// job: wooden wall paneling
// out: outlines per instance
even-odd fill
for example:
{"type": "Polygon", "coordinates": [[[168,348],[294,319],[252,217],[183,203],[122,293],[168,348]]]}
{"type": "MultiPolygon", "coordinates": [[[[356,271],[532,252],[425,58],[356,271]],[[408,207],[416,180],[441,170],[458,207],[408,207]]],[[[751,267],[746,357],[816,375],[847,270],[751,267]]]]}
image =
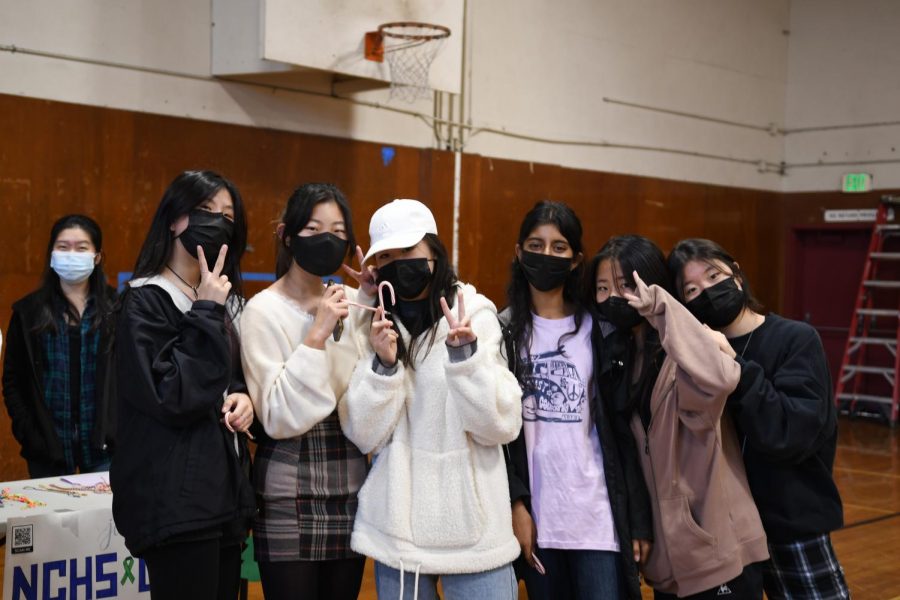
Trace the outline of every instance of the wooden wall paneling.
{"type": "MultiPolygon", "coordinates": [[[[54,219],[71,212],[83,212],[96,218],[104,231],[105,270],[112,284],[118,272],[130,272],[165,187],[182,169],[213,168],[234,181],[243,194],[248,214],[250,251],[244,256],[244,271],[270,272],[274,271],[274,224],[293,188],[305,181],[333,181],[347,193],[354,211],[356,235],[363,246],[368,247],[367,221],[377,207],[395,197],[419,197],[433,206],[442,231],[452,232],[452,155],[398,146],[383,154],[383,145],[59,103],[0,95],[0,234],[5,243],[0,263],[0,324],[5,330],[13,301],[36,287],[43,267],[49,228],[54,219]],[[422,153],[438,163],[423,180],[422,153]],[[430,184],[426,191],[419,188],[425,180],[430,184]]],[[[8,419],[4,410],[0,416],[0,479],[25,477],[25,464],[18,457],[19,446],[9,433],[8,419]]],[[[250,296],[266,284],[247,284],[245,290],[250,296]]]]}
{"type": "Polygon", "coordinates": [[[760,215],[760,207],[768,205],[770,211],[777,206],[777,196],[773,193],[751,190],[737,190],[715,186],[707,186],[706,202],[703,208],[704,222],[702,236],[713,240],[720,244],[736,259],[743,269],[753,291],[767,305],[777,298],[778,291],[772,278],[780,267],[779,263],[769,264],[773,246],[779,247],[778,228],[769,227],[767,235],[764,214],[760,215]]]}
{"type": "Polygon", "coordinates": [[[462,183],[468,192],[464,195],[461,227],[464,251],[460,269],[502,307],[509,263],[499,258],[507,255],[510,260],[522,217],[537,200],[548,198],[566,202],[576,211],[583,223],[586,260],[590,259],[609,237],[629,233],[642,234],[656,242],[666,254],[677,241],[686,237],[710,237],[743,258],[748,277],[762,281],[769,297],[774,297],[770,274],[760,269],[762,255],[769,263],[779,248],[771,243],[757,244],[758,213],[764,204],[771,213],[778,196],[772,193],[604,173],[480,157],[465,157],[462,183]]]}
{"type": "MultiPolygon", "coordinates": [[[[43,269],[46,258],[47,235],[53,221],[64,214],[82,211],[81,207],[88,203],[96,207],[96,190],[99,174],[89,166],[99,146],[97,121],[99,116],[86,108],[33,100],[25,101],[7,96],[0,96],[0,177],[0,237],[4,242],[4,257],[0,263],[0,327],[6,328],[9,322],[12,302],[33,289],[43,269]]],[[[0,437],[0,469],[15,476],[25,475],[24,461],[19,458],[19,446],[9,433],[9,424],[6,412],[0,413],[0,429],[6,434],[0,437]]]]}
{"type": "Polygon", "coordinates": [[[781,261],[773,259],[779,255],[782,242],[777,227],[766,223],[766,211],[760,211],[760,207],[768,204],[770,209],[777,206],[777,200],[761,192],[749,190],[740,190],[734,199],[742,204],[738,222],[731,225],[735,242],[734,247],[729,249],[744,271],[752,292],[765,305],[775,309],[780,297],[780,290],[778,286],[777,277],[782,267],[781,261]]]}
{"type": "MultiPolygon", "coordinates": [[[[175,119],[165,123],[158,122],[159,117],[148,116],[139,152],[147,158],[138,188],[154,189],[151,203],[154,208],[164,188],[185,164],[214,169],[233,180],[241,192],[248,214],[249,246],[241,267],[248,272],[273,272],[276,245],[274,230],[290,194],[298,185],[308,182],[328,182],[336,184],[347,196],[353,210],[354,230],[358,241],[365,249],[368,245],[368,220],[377,207],[395,197],[418,197],[420,150],[403,147],[392,148],[392,160],[384,161],[381,145],[331,138],[175,119]],[[172,136],[181,136],[185,141],[177,157],[149,158],[162,153],[172,136]]],[[[247,286],[250,295],[266,285],[258,282],[247,286]]],[[[145,224],[136,237],[142,240],[145,224]]],[[[149,222],[149,215],[142,220],[149,222]]]]}
{"type": "Polygon", "coordinates": [[[639,195],[635,202],[637,221],[634,232],[645,236],[654,241],[666,255],[675,243],[684,236],[686,230],[701,214],[704,190],[703,186],[653,179],[649,179],[641,182],[639,195]]]}
{"type": "Polygon", "coordinates": [[[483,286],[492,296],[502,294],[504,274],[492,260],[480,260],[480,256],[496,256],[505,252],[503,245],[513,246],[521,218],[536,199],[550,198],[567,202],[581,218],[585,233],[586,258],[590,259],[609,237],[629,233],[644,235],[656,242],[666,254],[679,239],[696,236],[713,238],[743,258],[749,277],[763,282],[765,289],[772,290],[771,275],[763,276],[760,255],[770,262],[778,248],[771,243],[757,244],[758,213],[764,204],[771,213],[777,199],[777,194],[750,190],[735,190],[721,187],[536,165],[482,158],[480,164],[482,181],[477,202],[467,201],[463,216],[467,223],[479,224],[484,233],[474,233],[464,226],[470,246],[478,246],[468,267],[476,269],[483,286]]]}
{"type": "Polygon", "coordinates": [[[133,219],[144,216],[153,204],[148,201],[144,207],[134,201],[134,175],[137,158],[134,151],[135,135],[135,119],[133,114],[123,111],[102,111],[102,126],[98,134],[100,145],[95,167],[99,169],[97,191],[98,205],[94,217],[102,227],[104,236],[103,265],[104,271],[111,283],[116,284],[118,271],[131,271],[137,247],[141,242],[146,231],[146,226],[137,231],[129,225],[133,219]],[[129,249],[135,247],[134,255],[129,249]]]}
{"type": "MultiPolygon", "coordinates": [[[[752,292],[768,309],[783,314],[784,278],[784,251],[787,241],[783,231],[782,196],[775,193],[762,193],[756,203],[756,235],[751,237],[748,243],[755,248],[758,261],[754,272],[746,271],[752,292]]],[[[741,261],[742,269],[745,265],[741,261]]]]}
{"type": "MultiPolygon", "coordinates": [[[[505,306],[505,292],[519,227],[525,214],[540,199],[557,197],[561,169],[557,166],[473,156],[480,161],[478,181],[479,187],[475,193],[462,198],[460,222],[461,244],[460,272],[500,308],[505,306]]],[[[463,180],[467,178],[475,163],[467,159],[464,164],[463,180]]]]}
{"type": "MultiPolygon", "coordinates": [[[[464,154],[462,157],[460,187],[460,202],[458,256],[458,275],[461,281],[475,285],[479,292],[487,294],[486,287],[488,283],[485,278],[480,277],[479,268],[484,247],[486,227],[481,226],[481,215],[484,204],[481,200],[482,172],[487,163],[478,155],[464,154]]],[[[490,231],[487,237],[491,239],[507,231],[490,231]]],[[[493,297],[496,303],[503,298],[493,297]]],[[[503,229],[512,228],[509,223],[503,229]]]]}
{"type": "Polygon", "coordinates": [[[386,189],[387,195],[382,204],[396,198],[408,198],[417,199],[429,206],[435,218],[439,238],[452,258],[453,231],[454,219],[454,170],[455,158],[453,153],[448,151],[423,149],[418,151],[419,168],[417,188],[405,194],[391,193],[386,189]]]}
{"type": "MultiPolygon", "coordinates": [[[[454,153],[403,147],[0,95],[0,234],[5,243],[0,260],[0,326],[7,326],[12,302],[34,288],[43,267],[49,228],[54,219],[72,211],[94,215],[104,230],[104,268],[112,283],[119,271],[130,271],[164,189],[180,170],[210,167],[234,181],[243,194],[248,214],[250,248],[242,263],[246,272],[274,271],[274,226],[292,189],[306,181],[330,181],[342,188],[352,202],[356,236],[364,248],[368,247],[367,223],[376,208],[396,197],[417,197],[433,209],[444,244],[452,249],[454,153]]],[[[522,217],[537,200],[548,198],[568,202],[583,220],[587,260],[610,236],[633,232],[649,236],[666,252],[682,237],[701,236],[717,240],[739,259],[757,295],[769,307],[779,311],[784,290],[785,239],[793,225],[821,223],[826,208],[875,207],[882,191],[850,196],[838,192],[783,194],[600,172],[470,155],[462,155],[459,273],[502,307],[513,251],[522,217]]],[[[15,456],[19,449],[9,436],[0,435],[0,472],[25,473],[15,456]]],[[[246,291],[250,296],[266,284],[247,284],[246,291]]],[[[0,430],[9,431],[2,413],[0,430]]]]}
{"type": "Polygon", "coordinates": [[[636,187],[629,177],[613,174],[573,169],[563,169],[561,176],[562,187],[554,199],[564,201],[573,208],[581,221],[584,233],[583,239],[585,260],[589,261],[611,236],[634,230],[637,224],[637,213],[634,206],[637,201],[636,187]]]}

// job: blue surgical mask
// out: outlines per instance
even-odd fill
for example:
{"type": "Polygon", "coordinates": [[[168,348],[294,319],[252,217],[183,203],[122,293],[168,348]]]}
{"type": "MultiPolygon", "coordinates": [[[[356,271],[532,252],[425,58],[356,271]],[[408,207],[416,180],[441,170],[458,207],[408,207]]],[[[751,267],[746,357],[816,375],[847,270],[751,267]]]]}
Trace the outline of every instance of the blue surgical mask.
{"type": "Polygon", "coordinates": [[[90,252],[58,251],[53,251],[51,255],[50,267],[55,271],[62,281],[71,284],[81,283],[89,278],[93,271],[95,266],[94,260],[96,255],[90,252]]]}

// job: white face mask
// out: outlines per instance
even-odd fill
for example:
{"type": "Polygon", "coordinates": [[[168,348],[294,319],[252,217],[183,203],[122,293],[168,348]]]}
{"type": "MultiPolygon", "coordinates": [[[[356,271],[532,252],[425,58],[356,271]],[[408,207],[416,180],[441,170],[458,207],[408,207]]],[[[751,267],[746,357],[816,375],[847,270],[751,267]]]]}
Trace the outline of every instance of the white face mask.
{"type": "Polygon", "coordinates": [[[81,283],[89,278],[93,271],[95,266],[94,262],[96,254],[88,252],[52,251],[50,266],[58,275],[62,281],[71,284],[81,283]]]}

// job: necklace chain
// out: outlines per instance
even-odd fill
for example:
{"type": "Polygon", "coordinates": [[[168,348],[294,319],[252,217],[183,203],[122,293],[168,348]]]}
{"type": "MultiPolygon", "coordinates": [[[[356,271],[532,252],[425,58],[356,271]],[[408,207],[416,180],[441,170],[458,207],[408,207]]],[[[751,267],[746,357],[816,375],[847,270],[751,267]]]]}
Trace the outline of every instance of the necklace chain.
{"type": "Polygon", "coordinates": [[[743,358],[749,346],[749,344],[756,330],[757,329],[753,329],[750,333],[743,349],[740,355],[741,358],[743,358]]]}
{"type": "Polygon", "coordinates": [[[165,266],[171,272],[185,285],[189,287],[192,291],[196,300],[199,297],[198,292],[198,287],[190,284],[173,269],[168,265],[165,266]]]}
{"type": "MultiPolygon", "coordinates": [[[[740,358],[744,359],[743,358],[749,346],[749,344],[756,330],[760,327],[758,325],[757,328],[752,330],[751,331],[740,355],[740,358]]],[[[744,455],[746,447],[747,441],[747,435],[745,434],[742,442],[741,451],[742,456],[744,455]]]]}

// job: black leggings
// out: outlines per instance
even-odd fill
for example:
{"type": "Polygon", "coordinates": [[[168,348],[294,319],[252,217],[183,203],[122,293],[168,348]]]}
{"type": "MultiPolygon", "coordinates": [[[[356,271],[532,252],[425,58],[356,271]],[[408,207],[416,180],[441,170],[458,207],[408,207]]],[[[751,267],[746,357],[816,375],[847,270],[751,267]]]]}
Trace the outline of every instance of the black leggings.
{"type": "Polygon", "coordinates": [[[729,581],[705,591],[688,596],[678,597],[673,594],[661,592],[654,590],[654,600],[683,600],[687,599],[694,600],[763,600],[763,583],[761,563],[754,563],[745,566],[741,574],[729,581]]]}
{"type": "Polygon", "coordinates": [[[301,593],[303,598],[327,600],[355,600],[359,594],[365,563],[365,557],[356,558],[316,561],[258,562],[265,600],[295,600],[301,593]]]}
{"type": "Polygon", "coordinates": [[[236,600],[239,591],[241,558],[241,544],[221,545],[222,539],[210,539],[167,544],[155,547],[145,553],[144,557],[149,573],[152,600],[236,600]]]}

